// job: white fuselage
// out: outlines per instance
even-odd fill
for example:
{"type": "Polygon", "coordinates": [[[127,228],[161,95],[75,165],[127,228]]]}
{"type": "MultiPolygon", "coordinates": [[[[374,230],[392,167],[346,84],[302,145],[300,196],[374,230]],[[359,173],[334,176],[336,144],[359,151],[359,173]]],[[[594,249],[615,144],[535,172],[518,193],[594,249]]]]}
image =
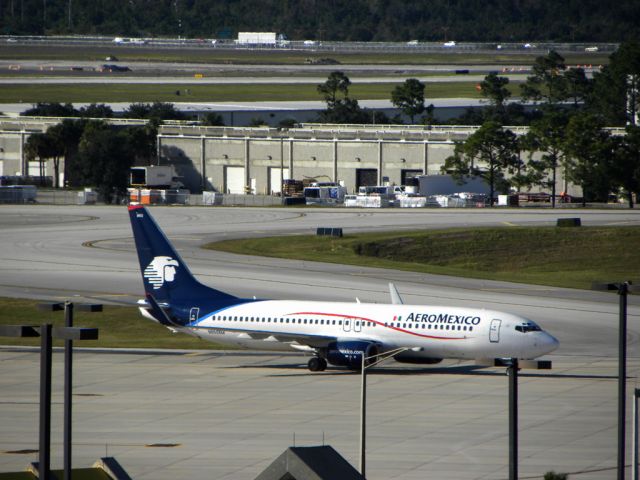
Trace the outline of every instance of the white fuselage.
{"type": "Polygon", "coordinates": [[[211,341],[259,350],[313,350],[313,348],[296,340],[297,336],[318,337],[318,347],[322,346],[323,339],[332,338],[342,341],[357,340],[377,343],[383,351],[402,347],[419,349],[417,356],[464,359],[507,357],[526,359],[539,357],[556,349],[559,343],[554,337],[543,331],[533,321],[511,314],[489,310],[436,306],[267,300],[263,301],[250,301],[211,313],[205,313],[194,307],[190,313],[190,324],[177,329],[211,341]]]}

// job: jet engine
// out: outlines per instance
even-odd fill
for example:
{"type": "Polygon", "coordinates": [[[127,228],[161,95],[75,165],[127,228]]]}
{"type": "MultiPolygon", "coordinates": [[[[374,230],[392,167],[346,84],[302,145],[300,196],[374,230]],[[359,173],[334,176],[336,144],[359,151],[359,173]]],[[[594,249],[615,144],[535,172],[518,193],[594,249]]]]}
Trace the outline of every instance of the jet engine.
{"type": "MultiPolygon", "coordinates": [[[[329,363],[335,366],[343,366],[355,370],[359,370],[362,365],[362,356],[364,352],[365,358],[377,355],[379,352],[379,348],[375,343],[363,341],[337,341],[328,345],[326,358],[329,363]]],[[[375,359],[371,359],[365,362],[368,366],[375,359]]]]}
{"type": "Polygon", "coordinates": [[[443,359],[441,358],[423,356],[425,355],[421,352],[405,351],[393,356],[394,360],[400,363],[421,364],[435,364],[440,363],[443,359]]]}

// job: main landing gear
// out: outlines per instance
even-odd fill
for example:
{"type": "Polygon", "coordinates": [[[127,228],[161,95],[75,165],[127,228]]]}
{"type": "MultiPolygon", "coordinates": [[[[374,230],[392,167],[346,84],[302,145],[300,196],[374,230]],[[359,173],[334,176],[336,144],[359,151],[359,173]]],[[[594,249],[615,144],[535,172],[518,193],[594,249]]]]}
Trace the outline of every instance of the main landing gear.
{"type": "Polygon", "coordinates": [[[327,362],[324,358],[320,357],[312,357],[308,362],[308,369],[313,372],[317,372],[325,370],[327,366],[327,362]]]}

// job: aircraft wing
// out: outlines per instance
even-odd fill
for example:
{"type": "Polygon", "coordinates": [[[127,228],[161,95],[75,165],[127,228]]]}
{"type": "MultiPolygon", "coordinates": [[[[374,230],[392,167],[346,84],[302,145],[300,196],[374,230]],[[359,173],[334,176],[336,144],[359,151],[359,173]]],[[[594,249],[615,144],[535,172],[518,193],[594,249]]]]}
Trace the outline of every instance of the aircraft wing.
{"type": "MultiPolygon", "coordinates": [[[[314,335],[298,333],[292,333],[272,332],[261,329],[252,330],[245,327],[241,329],[215,327],[215,330],[223,330],[230,333],[235,333],[254,340],[275,341],[286,343],[295,343],[313,348],[321,348],[326,347],[332,342],[336,341],[338,337],[332,336],[318,335],[314,335]]],[[[188,328],[205,330],[212,327],[190,326],[188,328]]]]}

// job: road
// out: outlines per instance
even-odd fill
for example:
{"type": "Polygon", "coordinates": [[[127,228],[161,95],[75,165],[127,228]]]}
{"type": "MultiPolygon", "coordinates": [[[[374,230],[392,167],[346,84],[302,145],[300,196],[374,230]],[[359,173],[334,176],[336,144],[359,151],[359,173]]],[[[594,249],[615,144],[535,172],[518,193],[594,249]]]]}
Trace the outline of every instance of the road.
{"type": "MultiPolygon", "coordinates": [[[[460,305],[508,311],[534,319],[561,341],[561,348],[548,358],[555,362],[552,372],[522,372],[520,414],[521,478],[540,478],[548,470],[573,472],[571,479],[615,478],[616,398],[618,297],[614,294],[465,279],[368,268],[241,256],[201,250],[198,245],[215,239],[311,233],[319,226],[343,227],[347,232],[480,225],[553,225],[558,217],[580,216],[584,225],[639,225],[640,210],[590,211],[560,210],[386,210],[154,207],[152,212],[199,279],[233,294],[275,298],[384,302],[388,299],[387,282],[394,281],[407,303],[460,305]]],[[[98,456],[115,455],[136,479],[168,479],[188,476],[232,479],[253,478],[290,445],[331,444],[355,466],[357,462],[358,377],[335,368],[317,376],[305,370],[304,356],[205,352],[190,354],[82,352],[77,362],[76,419],[77,464],[88,467],[98,456]],[[145,446],[159,443],[177,445],[163,448],[145,446]]],[[[444,366],[420,367],[390,364],[371,376],[368,478],[410,480],[432,476],[444,479],[501,479],[507,477],[507,384],[503,369],[476,369],[471,363],[447,362],[444,366]]],[[[142,288],[125,207],[1,206],[0,211],[0,295],[61,300],[133,301],[141,296],[142,288]]],[[[37,441],[37,352],[0,348],[0,470],[21,469],[32,459],[14,451],[33,448],[37,441]]],[[[640,364],[640,303],[630,296],[628,348],[630,393],[637,382],[640,364]]],[[[54,466],[61,462],[61,356],[56,354],[54,401],[54,466]]]]}
{"type": "MultiPolygon", "coordinates": [[[[326,81],[327,77],[301,76],[229,77],[207,77],[199,78],[179,76],[146,77],[138,76],[122,76],[107,75],[98,77],[76,76],[59,76],[48,78],[38,77],[0,78],[0,84],[35,84],[40,85],[55,84],[187,84],[192,85],[213,84],[321,84],[326,81]]],[[[351,80],[355,84],[400,83],[409,78],[416,78],[424,83],[480,82],[484,80],[484,75],[444,76],[430,76],[422,77],[397,75],[393,77],[370,77],[351,80]]],[[[512,81],[525,80],[524,75],[511,76],[512,81]]]]}

